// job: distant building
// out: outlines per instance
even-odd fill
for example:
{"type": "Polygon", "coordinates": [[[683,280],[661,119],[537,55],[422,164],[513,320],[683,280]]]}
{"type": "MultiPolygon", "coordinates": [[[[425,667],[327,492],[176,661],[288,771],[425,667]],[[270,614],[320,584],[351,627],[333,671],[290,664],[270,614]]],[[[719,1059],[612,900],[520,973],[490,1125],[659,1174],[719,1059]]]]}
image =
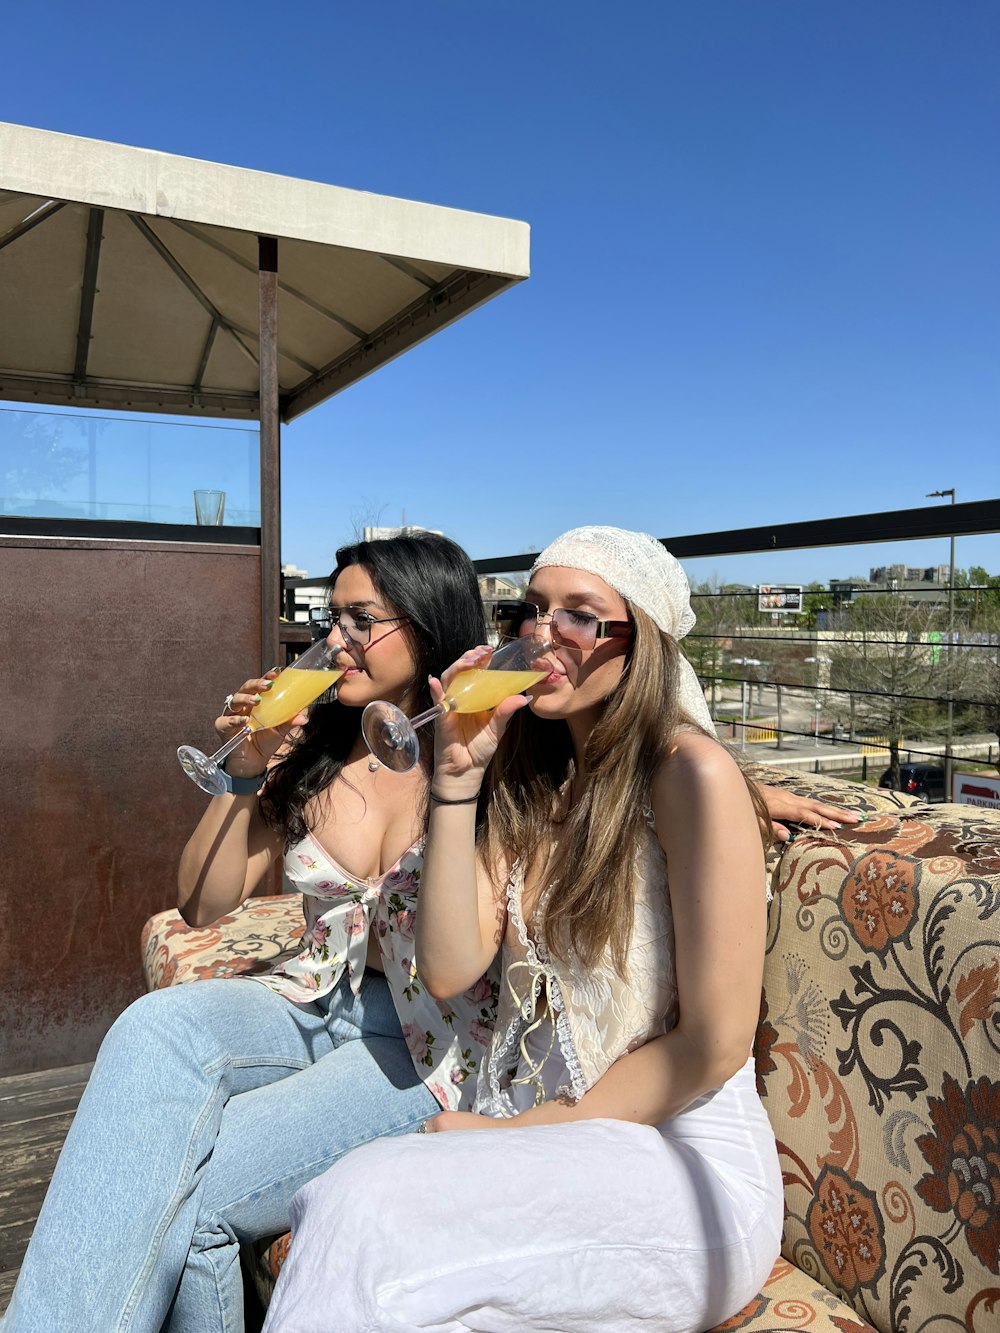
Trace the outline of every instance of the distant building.
{"type": "Polygon", "coordinates": [[[498,575],[480,575],[478,581],[480,594],[485,606],[487,622],[490,629],[489,642],[494,645],[499,641],[494,619],[495,603],[524,598],[525,586],[498,575]]]}
{"type": "Polygon", "coordinates": [[[482,575],[478,580],[480,594],[483,600],[492,600],[523,597],[524,586],[497,575],[482,575]]]}
{"type": "MultiPolygon", "coordinates": [[[[310,608],[326,607],[328,603],[325,577],[313,586],[302,586],[295,588],[295,606],[294,623],[308,623],[310,608]]],[[[281,573],[284,579],[308,579],[308,572],[292,563],[281,564],[281,573]]]]}
{"type": "Polygon", "coordinates": [[[948,564],[928,567],[911,567],[900,564],[871,568],[868,588],[857,588],[856,593],[876,594],[890,592],[900,596],[910,605],[926,607],[946,603],[950,571],[948,564]]]}
{"type": "Polygon", "coordinates": [[[883,596],[890,594],[900,597],[909,605],[925,607],[947,603],[947,590],[950,573],[949,566],[913,567],[899,564],[870,568],[869,579],[830,579],[829,585],[834,606],[845,606],[863,597],[883,596]]]}
{"type": "Polygon", "coordinates": [[[365,526],[363,530],[362,540],[366,542],[390,539],[396,537],[428,532],[434,535],[444,535],[441,531],[428,529],[417,525],[404,525],[399,527],[365,526]]]}
{"type": "MultiPolygon", "coordinates": [[[[854,580],[845,580],[831,579],[828,586],[832,594],[832,601],[834,606],[848,605],[852,602],[855,591],[859,590],[859,583],[854,580]]],[[[860,587],[864,588],[863,582],[860,587]]]]}
{"type": "Polygon", "coordinates": [[[904,587],[922,583],[947,586],[950,574],[949,565],[941,565],[929,567],[909,567],[901,564],[870,568],[869,580],[870,584],[886,584],[904,587]]]}

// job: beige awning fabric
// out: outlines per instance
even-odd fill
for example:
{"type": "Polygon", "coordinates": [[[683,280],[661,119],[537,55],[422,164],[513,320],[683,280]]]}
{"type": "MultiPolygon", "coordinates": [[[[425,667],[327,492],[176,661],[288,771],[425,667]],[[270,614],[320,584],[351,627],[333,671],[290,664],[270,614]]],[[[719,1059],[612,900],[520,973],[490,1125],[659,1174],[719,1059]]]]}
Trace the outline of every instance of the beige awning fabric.
{"type": "Polygon", "coordinates": [[[523,223],[0,122],[0,399],[104,409],[182,413],[253,419],[258,417],[258,237],[278,240],[278,345],[281,418],[291,420],[529,275],[529,227],[523,223]]]}

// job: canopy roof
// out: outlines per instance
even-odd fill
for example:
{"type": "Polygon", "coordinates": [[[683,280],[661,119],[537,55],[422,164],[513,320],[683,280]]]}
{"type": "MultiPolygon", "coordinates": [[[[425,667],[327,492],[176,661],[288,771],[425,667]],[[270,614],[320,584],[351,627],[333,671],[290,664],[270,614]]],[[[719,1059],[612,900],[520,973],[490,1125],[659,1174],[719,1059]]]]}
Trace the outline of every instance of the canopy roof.
{"type": "Polygon", "coordinates": [[[84,407],[258,418],[258,236],[278,240],[278,371],[281,417],[287,421],[334,394],[529,274],[529,227],[523,223],[0,122],[0,398],[84,407]]]}

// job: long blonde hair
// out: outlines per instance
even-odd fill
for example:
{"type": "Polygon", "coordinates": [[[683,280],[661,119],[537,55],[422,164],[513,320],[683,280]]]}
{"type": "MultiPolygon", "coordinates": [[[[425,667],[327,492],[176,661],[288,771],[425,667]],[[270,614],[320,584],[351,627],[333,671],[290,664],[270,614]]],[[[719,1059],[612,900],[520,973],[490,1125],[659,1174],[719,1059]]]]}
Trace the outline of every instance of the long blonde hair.
{"type": "MultiPolygon", "coordinates": [[[[518,861],[526,876],[536,870],[554,890],[544,895],[537,924],[550,952],[565,963],[572,951],[587,966],[593,966],[606,952],[623,978],[633,925],[640,851],[647,838],[652,784],[680,725],[699,729],[678,705],[679,648],[644,612],[626,603],[635,626],[621,675],[587,741],[584,758],[585,781],[563,820],[560,814],[567,782],[571,788],[576,769],[569,729],[564,721],[539,720],[527,707],[513,716],[487,773],[486,818],[480,830],[480,847],[488,866],[518,861]],[[561,848],[556,856],[551,853],[551,828],[557,822],[566,826],[561,848]]],[[[764,839],[770,824],[760,794],[747,778],[764,839]]]]}

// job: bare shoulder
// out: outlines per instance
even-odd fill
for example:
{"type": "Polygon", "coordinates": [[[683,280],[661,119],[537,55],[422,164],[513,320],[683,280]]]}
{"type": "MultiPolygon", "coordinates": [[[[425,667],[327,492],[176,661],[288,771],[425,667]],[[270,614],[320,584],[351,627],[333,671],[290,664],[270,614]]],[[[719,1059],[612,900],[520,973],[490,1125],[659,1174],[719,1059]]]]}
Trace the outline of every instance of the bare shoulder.
{"type": "Polygon", "coordinates": [[[689,781],[700,774],[706,777],[720,777],[727,773],[741,778],[740,769],[729,750],[714,737],[690,730],[680,730],[671,742],[671,748],[657,774],[657,780],[670,782],[689,781]]]}
{"type": "Polygon", "coordinates": [[[745,786],[743,776],[734,758],[718,740],[698,732],[686,730],[677,733],[673,739],[669,753],[659,769],[654,782],[654,800],[661,795],[673,799],[683,792],[690,795],[702,790],[745,786]]]}

